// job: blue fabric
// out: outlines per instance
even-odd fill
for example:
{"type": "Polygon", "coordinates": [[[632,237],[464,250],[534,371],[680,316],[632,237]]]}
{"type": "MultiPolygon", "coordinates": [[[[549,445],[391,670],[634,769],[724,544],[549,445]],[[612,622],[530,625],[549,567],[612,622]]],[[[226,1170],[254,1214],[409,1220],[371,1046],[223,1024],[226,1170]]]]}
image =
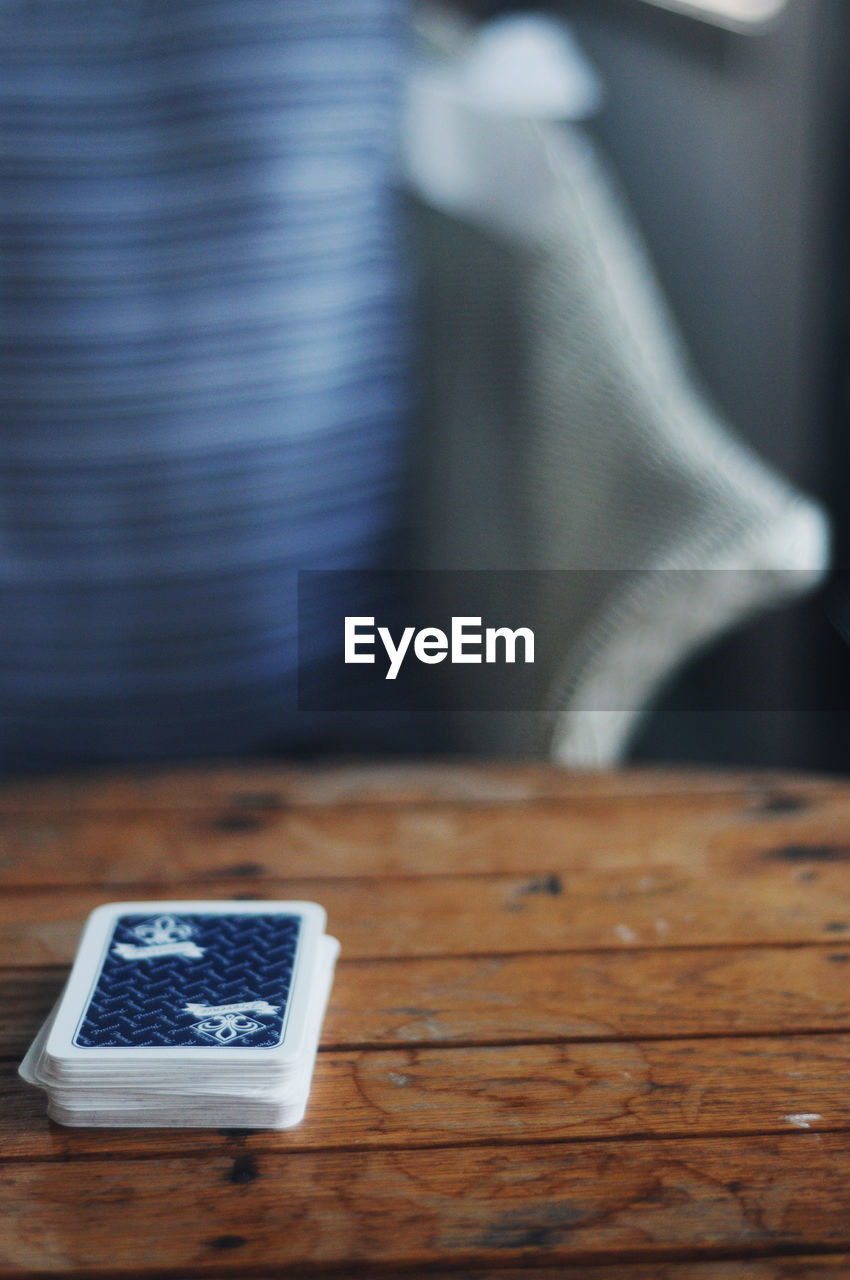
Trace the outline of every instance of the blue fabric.
{"type": "MultiPolygon", "coordinates": [[[[295,712],[295,573],[300,568],[362,568],[377,565],[396,527],[406,428],[408,331],[394,183],[406,12],[389,0],[0,0],[0,678],[0,760],[12,767],[155,756],[230,754],[298,743],[306,728],[295,712]]],[[[333,640],[316,621],[306,662],[318,669],[333,640]]]]}

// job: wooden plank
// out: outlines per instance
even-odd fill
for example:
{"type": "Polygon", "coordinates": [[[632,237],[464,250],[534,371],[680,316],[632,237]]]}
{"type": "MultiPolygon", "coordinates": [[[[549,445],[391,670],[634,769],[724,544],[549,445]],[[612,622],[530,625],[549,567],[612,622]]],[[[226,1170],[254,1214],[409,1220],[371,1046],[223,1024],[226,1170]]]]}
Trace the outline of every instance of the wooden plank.
{"type": "MultiPolygon", "coordinates": [[[[699,945],[733,945],[835,941],[850,938],[850,866],[827,861],[818,871],[761,858],[741,864],[738,876],[716,865],[697,872],[676,868],[585,871],[527,876],[491,875],[419,878],[292,879],[254,882],[248,890],[245,879],[206,882],[202,896],[196,883],[170,885],[168,892],[141,885],[125,899],[205,897],[218,900],[239,897],[317,900],[327,908],[330,932],[339,937],[346,958],[458,955],[502,955],[521,952],[699,945]]],[[[38,965],[71,961],[84,920],[94,907],[117,896],[102,888],[66,888],[6,895],[0,899],[0,965],[38,965]]]]}
{"type": "Polygon", "coordinates": [[[0,1240],[0,1273],[11,1276],[25,1269],[96,1274],[119,1270],[146,1277],[164,1269],[187,1277],[197,1271],[250,1274],[250,1269],[276,1267],[281,1275],[302,1275],[307,1266],[461,1267],[540,1263],[684,1260],[734,1250],[736,1258],[786,1252],[850,1251],[850,1159],[845,1135],[798,1132],[788,1136],[662,1141],[598,1142],[446,1150],[270,1153],[257,1160],[251,1180],[233,1180],[233,1159],[220,1155],[145,1160],[91,1159],[72,1167],[62,1163],[8,1164],[0,1173],[3,1225],[0,1240]]]}
{"type": "MultiPolygon", "coordinates": [[[[607,1138],[715,1136],[786,1132],[797,1129],[850,1131],[850,1098],[846,1078],[850,1035],[782,1039],[696,1040],[454,1048],[320,1053],[306,1121],[290,1132],[253,1134],[244,1147],[249,1151],[411,1148],[607,1138]]],[[[43,1095],[25,1087],[8,1063],[0,1074],[0,1147],[5,1158],[38,1159],[114,1154],[130,1156],[167,1150],[169,1155],[223,1147],[223,1138],[205,1131],[67,1130],[58,1138],[46,1119],[43,1095]]]]}
{"type": "Polygon", "coordinates": [[[644,766],[609,772],[572,772],[542,763],[389,760],[351,763],[317,763],[298,768],[277,761],[257,761],[242,766],[228,763],[102,768],[51,776],[9,777],[0,782],[0,813],[118,812],[230,808],[244,814],[293,807],[445,801],[460,803],[517,803],[546,798],[602,798],[720,794],[748,797],[754,805],[788,806],[814,795],[848,792],[843,780],[771,770],[672,769],[644,766]]]}
{"type": "MultiPolygon", "coordinates": [[[[322,1040],[327,1047],[363,1047],[371,1045],[509,1043],[622,1038],[799,1034],[850,1029],[850,947],[728,948],[493,957],[339,962],[322,1040]]],[[[67,967],[10,971],[0,974],[0,1056],[20,1058],[62,989],[67,967]]]]}
{"type": "MultiPolygon", "coordinates": [[[[656,1262],[651,1264],[634,1264],[624,1261],[610,1267],[579,1263],[575,1268],[566,1260],[555,1268],[544,1267],[497,1269],[452,1271],[434,1270],[410,1272],[406,1268],[403,1275],[384,1276],[384,1280],[457,1280],[561,1280],[566,1275],[572,1277],[580,1276],[584,1280],[820,1280],[823,1276],[831,1280],[845,1280],[850,1274],[850,1254],[841,1254],[818,1257],[771,1257],[758,1259],[685,1263],[656,1262]]],[[[363,1270],[341,1275],[335,1271],[335,1280],[363,1280],[363,1270]]]]}
{"type": "MultiPolygon", "coordinates": [[[[322,1267],[320,1272],[305,1269],[304,1278],[319,1275],[338,1280],[414,1280],[561,1280],[565,1276],[573,1280],[824,1280],[845,1280],[850,1273],[850,1254],[801,1255],[793,1253],[789,1255],[719,1261],[632,1263],[624,1260],[611,1265],[563,1260],[555,1267],[496,1266],[492,1267],[464,1266],[462,1270],[445,1270],[441,1267],[387,1269],[370,1263],[353,1267],[322,1267]]],[[[223,1272],[219,1266],[213,1270],[195,1267],[183,1274],[194,1280],[215,1280],[225,1274],[237,1275],[240,1280],[278,1280],[281,1270],[276,1265],[270,1270],[264,1267],[223,1272]]],[[[98,1280],[127,1280],[127,1271],[97,1271],[98,1280]]],[[[86,1273],[74,1270],[74,1280],[81,1280],[86,1273]]],[[[173,1280],[173,1273],[156,1272],[173,1280]]],[[[38,1272],[37,1280],[50,1273],[38,1272]]]]}
{"type": "MultiPolygon", "coordinates": [[[[460,1280],[562,1280],[563,1276],[581,1277],[585,1280],[820,1280],[823,1276],[831,1280],[845,1280],[850,1274],[850,1254],[815,1256],[770,1257],[757,1259],[685,1263],[657,1262],[650,1264],[634,1264],[624,1261],[610,1267],[579,1263],[575,1268],[566,1260],[555,1267],[522,1267],[453,1270],[404,1271],[403,1275],[380,1272],[383,1280],[460,1280]]],[[[363,1280],[363,1270],[352,1272],[334,1272],[334,1280],[363,1280]]],[[[263,1272],[259,1280],[278,1274],[263,1272]]]]}
{"type": "Polygon", "coordinates": [[[601,795],[566,798],[538,798],[522,803],[379,803],[280,810],[234,806],[224,798],[202,811],[191,808],[163,812],[75,813],[8,813],[0,815],[0,882],[8,887],[98,884],[117,888],[138,883],[204,882],[215,877],[307,876],[318,878],[365,874],[418,876],[464,872],[534,872],[601,869],[711,868],[718,876],[762,864],[809,873],[827,866],[850,865],[850,789],[828,794],[798,792],[757,802],[742,794],[674,795],[662,800],[653,792],[613,799],[601,795]]]}

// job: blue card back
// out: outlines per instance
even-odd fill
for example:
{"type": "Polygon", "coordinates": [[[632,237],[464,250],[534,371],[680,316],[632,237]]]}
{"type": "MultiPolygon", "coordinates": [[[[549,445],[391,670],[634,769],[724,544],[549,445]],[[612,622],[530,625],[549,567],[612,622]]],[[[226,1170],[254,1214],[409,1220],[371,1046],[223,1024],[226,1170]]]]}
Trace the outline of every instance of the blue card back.
{"type": "Polygon", "coordinates": [[[107,943],[104,956],[71,1042],[81,1048],[107,1048],[230,1047],[273,1048],[282,1043],[285,1033],[301,925],[298,914],[264,913],[260,910],[243,914],[191,913],[148,915],[128,914],[118,917],[107,943]]]}

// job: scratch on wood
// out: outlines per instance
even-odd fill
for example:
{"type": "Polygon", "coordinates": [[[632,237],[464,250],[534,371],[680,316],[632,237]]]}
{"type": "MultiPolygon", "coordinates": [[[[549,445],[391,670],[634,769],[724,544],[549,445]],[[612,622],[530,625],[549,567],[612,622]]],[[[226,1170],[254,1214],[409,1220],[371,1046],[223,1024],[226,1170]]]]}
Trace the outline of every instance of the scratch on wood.
{"type": "Polygon", "coordinates": [[[551,1249],[557,1246],[571,1227],[586,1217],[582,1210],[567,1203],[547,1203],[509,1211],[489,1226],[479,1242],[482,1248],[505,1250],[532,1249],[551,1249]]]}
{"type": "Polygon", "coordinates": [[[822,1119],[822,1116],[818,1113],[794,1113],[785,1115],[784,1119],[791,1124],[800,1128],[810,1128],[812,1123],[822,1119]]]}
{"type": "Polygon", "coordinates": [[[850,861],[850,847],[845,845],[809,844],[790,844],[768,850],[765,856],[772,861],[783,861],[791,864],[810,861],[827,862],[839,862],[850,861]]]}
{"type": "Polygon", "coordinates": [[[529,895],[541,895],[551,897],[558,897],[564,894],[565,888],[561,877],[556,872],[543,876],[534,877],[513,891],[505,906],[506,910],[516,912],[523,910],[523,899],[529,895]]]}

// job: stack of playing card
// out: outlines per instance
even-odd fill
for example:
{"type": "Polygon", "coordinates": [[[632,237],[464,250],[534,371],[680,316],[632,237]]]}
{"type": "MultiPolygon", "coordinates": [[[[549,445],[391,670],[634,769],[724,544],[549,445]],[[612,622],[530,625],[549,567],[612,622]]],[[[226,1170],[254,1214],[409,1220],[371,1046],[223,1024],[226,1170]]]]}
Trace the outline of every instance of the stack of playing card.
{"type": "Polygon", "coordinates": [[[97,908],[88,920],[66,988],[21,1065],[22,1078],[48,1091],[48,1115],[65,1125],[286,1128],[299,1122],[304,1115],[339,943],[325,934],[325,910],[313,902],[158,901],[109,904],[97,908]]]}

